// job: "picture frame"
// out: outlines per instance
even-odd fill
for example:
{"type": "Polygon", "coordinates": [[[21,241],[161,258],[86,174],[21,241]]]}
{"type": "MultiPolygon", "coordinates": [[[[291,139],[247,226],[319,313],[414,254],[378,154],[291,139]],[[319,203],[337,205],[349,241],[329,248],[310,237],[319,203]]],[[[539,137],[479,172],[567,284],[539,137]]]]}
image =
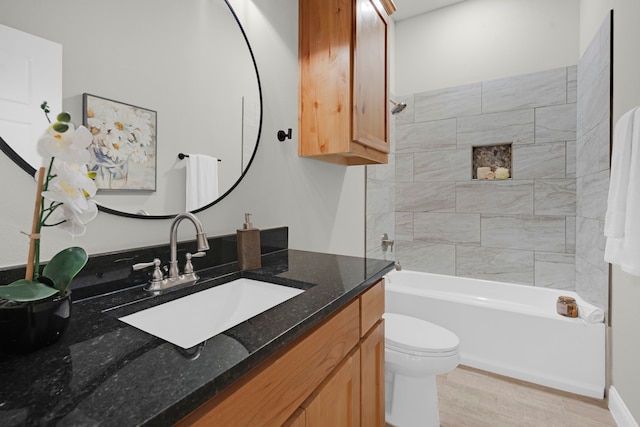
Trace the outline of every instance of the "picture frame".
{"type": "Polygon", "coordinates": [[[95,181],[99,191],[134,192],[142,191],[155,192],[157,183],[157,112],[148,109],[90,94],[83,93],[83,125],[92,133],[92,141],[89,147],[91,158],[88,167],[90,172],[95,172],[95,181]]]}

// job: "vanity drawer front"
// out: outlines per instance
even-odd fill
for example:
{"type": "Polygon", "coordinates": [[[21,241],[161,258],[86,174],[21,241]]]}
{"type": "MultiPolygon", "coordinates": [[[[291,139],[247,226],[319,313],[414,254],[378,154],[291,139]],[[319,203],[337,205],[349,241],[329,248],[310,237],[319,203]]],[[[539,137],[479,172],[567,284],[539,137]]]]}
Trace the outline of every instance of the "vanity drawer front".
{"type": "Polygon", "coordinates": [[[384,313],[385,308],[384,291],[384,279],[383,278],[360,296],[360,322],[361,326],[360,331],[360,336],[364,337],[368,332],[381,318],[384,313]]]}

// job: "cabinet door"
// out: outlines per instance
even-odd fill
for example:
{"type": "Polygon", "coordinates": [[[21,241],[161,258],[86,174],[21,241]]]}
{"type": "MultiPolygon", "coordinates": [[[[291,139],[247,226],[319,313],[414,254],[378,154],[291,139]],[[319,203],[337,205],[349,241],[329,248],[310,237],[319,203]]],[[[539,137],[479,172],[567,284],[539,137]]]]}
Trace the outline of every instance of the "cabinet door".
{"type": "MultiPolygon", "coordinates": [[[[352,33],[352,0],[299,0],[299,68],[300,72],[299,87],[299,156],[329,156],[348,152],[351,138],[351,55],[352,33]]],[[[336,157],[328,157],[338,162],[336,157]]]]}
{"type": "Polygon", "coordinates": [[[385,427],[385,394],[384,363],[384,322],[382,319],[371,331],[364,339],[361,344],[361,427],[385,427]]]}
{"type": "Polygon", "coordinates": [[[294,414],[281,426],[283,427],[306,427],[306,414],[304,409],[298,408],[294,414]]]}
{"type": "Polygon", "coordinates": [[[305,410],[306,422],[306,427],[360,427],[360,351],[356,350],[350,356],[346,357],[341,366],[336,369],[324,383],[302,406],[305,410]]]}
{"type": "Polygon", "coordinates": [[[356,142],[384,153],[389,153],[388,134],[387,61],[387,16],[379,2],[375,0],[356,0],[355,39],[353,81],[354,86],[353,129],[352,139],[356,142]]]}

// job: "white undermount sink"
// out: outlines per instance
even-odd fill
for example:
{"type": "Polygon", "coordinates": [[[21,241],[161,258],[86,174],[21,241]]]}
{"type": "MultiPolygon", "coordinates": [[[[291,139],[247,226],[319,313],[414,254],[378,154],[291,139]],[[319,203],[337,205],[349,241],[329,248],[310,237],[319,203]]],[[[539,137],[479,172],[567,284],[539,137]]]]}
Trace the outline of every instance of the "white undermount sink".
{"type": "Polygon", "coordinates": [[[240,278],[225,284],[214,287],[150,308],[119,318],[122,321],[185,349],[190,348],[305,291],[299,289],[250,279],[240,278]]]}

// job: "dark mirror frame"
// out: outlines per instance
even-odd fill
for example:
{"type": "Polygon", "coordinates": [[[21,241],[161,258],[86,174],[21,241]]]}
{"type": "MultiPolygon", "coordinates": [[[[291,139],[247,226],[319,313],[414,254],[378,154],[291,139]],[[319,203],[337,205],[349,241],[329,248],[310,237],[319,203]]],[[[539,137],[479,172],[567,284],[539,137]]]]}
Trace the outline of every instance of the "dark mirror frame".
{"type": "MultiPolygon", "coordinates": [[[[191,212],[196,213],[203,211],[218,203],[234,190],[242,180],[250,168],[253,162],[257,152],[261,136],[263,117],[263,99],[260,76],[254,54],[245,31],[235,11],[228,0],[224,0],[239,28],[245,41],[247,47],[253,64],[256,75],[258,89],[260,112],[255,146],[251,157],[239,178],[227,191],[212,202],[191,212]]],[[[35,176],[36,170],[12,149],[6,141],[0,136],[0,150],[4,153],[29,175],[35,176]]],[[[144,215],[125,212],[117,210],[98,204],[99,211],[115,215],[129,218],[146,219],[169,219],[173,218],[181,212],[165,215],[144,215]]]]}

